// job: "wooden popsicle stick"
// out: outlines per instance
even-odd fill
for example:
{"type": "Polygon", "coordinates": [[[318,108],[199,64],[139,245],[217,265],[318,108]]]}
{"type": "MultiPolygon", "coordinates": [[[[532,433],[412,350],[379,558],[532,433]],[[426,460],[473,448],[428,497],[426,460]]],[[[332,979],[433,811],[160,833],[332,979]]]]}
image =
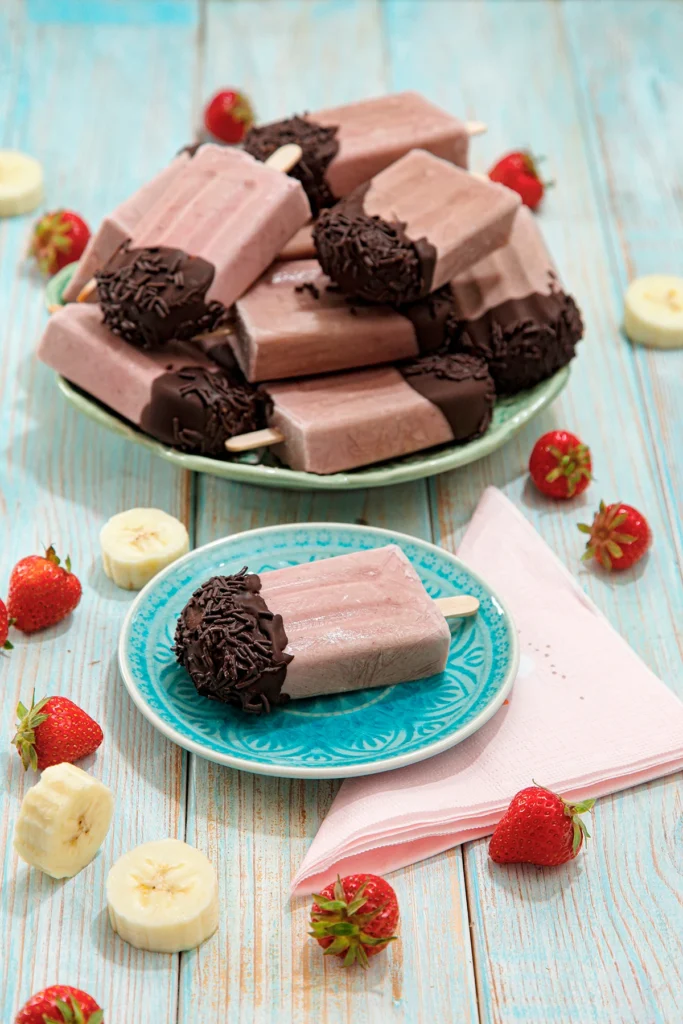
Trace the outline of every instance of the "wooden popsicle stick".
{"type": "Polygon", "coordinates": [[[487,133],[488,127],[486,123],[478,121],[469,121],[465,123],[466,133],[471,137],[487,133]]]}
{"type": "Polygon", "coordinates": [[[280,430],[274,428],[267,428],[235,436],[226,440],[225,445],[226,450],[230,452],[240,452],[252,450],[261,447],[281,443],[286,439],[280,430]]]}
{"type": "Polygon", "coordinates": [[[303,154],[301,147],[293,143],[289,143],[280,147],[265,161],[265,165],[272,168],[286,173],[294,167],[300,160],[303,154]]]}
{"type": "Polygon", "coordinates": [[[475,615],[479,609],[480,603],[478,599],[471,595],[457,595],[457,596],[435,599],[435,603],[445,618],[469,617],[475,615]]]}
{"type": "MultiPolygon", "coordinates": [[[[299,162],[303,154],[301,147],[291,142],[280,147],[265,161],[265,165],[274,169],[286,173],[299,162]]],[[[81,290],[77,297],[77,302],[85,302],[92,294],[96,288],[97,284],[95,278],[91,278],[81,290]]]]}
{"type": "Polygon", "coordinates": [[[53,304],[49,304],[47,308],[50,315],[62,308],[60,304],[56,303],[51,303],[53,304]]]}
{"type": "Polygon", "coordinates": [[[228,326],[224,326],[213,331],[201,333],[193,337],[191,341],[210,341],[216,339],[225,338],[234,334],[234,328],[228,326]]]}

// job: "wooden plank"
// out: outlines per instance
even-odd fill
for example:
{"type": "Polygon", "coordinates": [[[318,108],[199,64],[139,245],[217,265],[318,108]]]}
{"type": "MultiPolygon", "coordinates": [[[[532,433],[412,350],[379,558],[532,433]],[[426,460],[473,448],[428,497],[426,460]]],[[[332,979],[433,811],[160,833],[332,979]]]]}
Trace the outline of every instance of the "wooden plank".
{"type": "MultiPolygon", "coordinates": [[[[594,17],[581,5],[565,4],[562,10],[576,83],[578,107],[591,157],[591,170],[619,299],[631,280],[642,275],[659,273],[683,275],[681,244],[683,229],[683,202],[680,184],[683,179],[683,139],[679,128],[683,77],[680,42],[683,38],[683,3],[610,1],[595,8],[594,17]]],[[[683,562],[683,498],[680,482],[683,478],[683,405],[680,400],[683,383],[683,351],[663,352],[633,347],[633,357],[644,405],[654,440],[652,453],[665,492],[679,563],[683,562]]]]}
{"type": "MultiPolygon", "coordinates": [[[[337,784],[278,780],[238,773],[192,758],[187,838],[208,852],[218,866],[223,910],[219,938],[182,960],[179,1020],[197,1023],[212,1019],[243,1024],[264,1024],[276,1019],[286,1024],[308,1024],[312,1020],[372,1024],[448,1019],[454,1005],[463,1021],[477,1020],[461,858],[459,850],[394,875],[403,913],[402,941],[367,972],[343,971],[338,963],[325,961],[307,937],[307,901],[288,902],[288,884],[337,789],[337,784]],[[440,934],[441,949],[428,958],[422,935],[425,905],[435,915],[430,925],[440,934]]],[[[384,92],[385,82],[378,5],[370,0],[278,3],[210,2],[203,36],[206,48],[202,95],[228,83],[243,87],[253,100],[262,120],[384,92]]],[[[198,482],[197,543],[262,525],[299,521],[364,521],[429,538],[430,528],[425,484],[341,495],[275,491],[235,485],[207,477],[198,482]]]]}
{"type": "MultiPolygon", "coordinates": [[[[51,373],[35,361],[32,350],[44,324],[43,283],[22,262],[31,217],[0,221],[0,303],[3,313],[3,341],[0,347],[0,431],[3,453],[0,488],[4,560],[2,592],[13,560],[53,540],[63,554],[70,552],[85,591],[81,605],[70,622],[33,637],[16,636],[14,652],[1,659],[5,782],[0,800],[0,898],[4,954],[0,960],[0,1019],[8,1022],[31,992],[54,982],[73,983],[90,991],[109,1009],[107,1019],[176,1021],[178,958],[140,953],[120,941],[109,928],[104,901],[104,879],[115,857],[145,839],[183,834],[185,778],[183,753],[148,725],[129,700],[117,672],[115,652],[119,627],[131,597],[107,582],[100,568],[98,532],[109,515],[135,505],[161,506],[191,524],[192,494],[190,477],[87,422],[68,407],[58,393],[51,373]],[[92,771],[114,789],[118,802],[112,829],[97,860],[74,880],[58,883],[18,862],[10,845],[21,798],[36,777],[24,775],[17,757],[6,745],[17,700],[29,696],[34,684],[40,694],[65,693],[102,722],[106,742],[91,763],[92,771]]],[[[42,161],[46,174],[47,206],[73,206],[94,223],[111,206],[159,169],[187,133],[195,14],[194,3],[174,3],[176,21],[169,21],[168,4],[147,0],[144,20],[129,28],[119,17],[126,7],[103,0],[82,5],[56,0],[41,5],[11,0],[0,9],[0,116],[2,145],[28,150],[42,161]]]]}
{"type": "MultiPolygon", "coordinates": [[[[633,354],[619,337],[620,295],[594,171],[596,153],[586,148],[559,4],[535,2],[460,3],[451,5],[423,0],[417,5],[398,0],[388,6],[390,74],[396,88],[410,83],[453,104],[458,99],[467,115],[488,121],[490,133],[474,143],[474,166],[484,169],[506,150],[528,145],[548,156],[547,175],[558,180],[539,220],[568,285],[576,294],[586,316],[587,334],[567,392],[554,407],[500,453],[463,471],[445,475],[434,482],[435,532],[445,546],[455,548],[484,485],[495,482],[518,504],[635,649],[679,694],[683,692],[678,634],[683,600],[667,503],[652,457],[653,439],[633,354]],[[575,523],[588,517],[600,496],[629,500],[648,511],[657,544],[644,567],[622,578],[601,576],[578,564],[581,542],[575,523]],[[570,507],[549,506],[528,488],[525,467],[534,438],[555,424],[576,429],[593,448],[599,483],[570,507]],[[451,39],[462,45],[434,47],[434,39],[451,39]]],[[[682,811],[673,778],[602,801],[595,815],[593,843],[576,864],[559,872],[492,868],[484,841],[467,846],[465,860],[482,1020],[503,1024],[514,1021],[562,1022],[669,1021],[681,1016],[675,1001],[681,985],[681,925],[680,880],[672,850],[682,811]]],[[[596,55],[613,33],[633,53],[622,5],[583,4],[565,4],[564,17],[581,18],[581,47],[590,35],[596,55]]],[[[629,209],[647,210],[653,226],[665,224],[670,212],[654,188],[629,191],[629,209]]],[[[667,4],[642,4],[654,18],[664,15],[667,4]]],[[[662,126],[658,145],[667,146],[662,126]]],[[[605,67],[612,52],[605,46],[605,67]]]]}

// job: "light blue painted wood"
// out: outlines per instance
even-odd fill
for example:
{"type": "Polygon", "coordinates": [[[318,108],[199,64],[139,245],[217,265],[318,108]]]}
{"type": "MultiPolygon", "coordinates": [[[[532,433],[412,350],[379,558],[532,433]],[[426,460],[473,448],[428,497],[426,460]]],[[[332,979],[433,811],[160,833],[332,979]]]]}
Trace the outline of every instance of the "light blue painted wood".
{"type": "MultiPolygon", "coordinates": [[[[79,419],[60,399],[51,374],[34,360],[33,349],[44,324],[43,283],[22,261],[32,216],[0,221],[0,529],[2,557],[0,592],[4,595],[12,563],[53,540],[63,554],[70,552],[85,590],[81,605],[69,623],[34,637],[15,636],[15,651],[0,658],[0,686],[2,694],[0,910],[3,938],[0,960],[0,1020],[11,1021],[21,1002],[37,989],[57,981],[74,983],[92,992],[109,1011],[106,1018],[175,1021],[179,959],[139,953],[115,938],[105,917],[104,882],[114,857],[147,838],[183,834],[185,767],[182,752],[155,733],[135,711],[118,677],[114,653],[119,626],[130,598],[107,581],[100,568],[98,537],[100,526],[113,513],[135,505],[157,505],[189,521],[192,505],[191,479],[79,419]],[[10,844],[21,797],[36,777],[25,774],[9,744],[18,697],[26,699],[34,685],[40,694],[66,694],[90,711],[103,725],[106,741],[92,763],[92,771],[115,789],[118,811],[100,856],[74,880],[58,883],[18,862],[10,844]]],[[[96,15],[110,5],[82,4],[88,23],[38,24],[28,16],[36,11],[14,0],[0,5],[0,143],[32,152],[45,166],[47,206],[70,205],[93,221],[157,170],[185,135],[194,60],[194,6],[187,3],[187,25],[157,28],[152,21],[130,27],[99,21],[96,15]]]]}
{"type": "MultiPolygon", "coordinates": [[[[485,484],[497,483],[513,498],[640,654],[677,691],[683,694],[683,676],[677,636],[683,597],[666,491],[660,483],[639,372],[631,351],[619,335],[621,284],[614,271],[610,233],[614,228],[602,193],[595,188],[597,153],[585,146],[585,123],[573,78],[589,36],[595,55],[613,56],[604,40],[614,36],[629,54],[645,31],[638,18],[620,17],[622,5],[565,4],[565,16],[580,18],[584,31],[572,64],[559,5],[532,3],[420,3],[418,7],[399,0],[388,8],[390,75],[397,88],[410,83],[451,100],[458,97],[466,113],[489,122],[489,134],[473,143],[474,165],[484,169],[503,151],[527,145],[548,156],[547,175],[558,180],[539,219],[568,286],[576,294],[586,316],[587,334],[568,389],[551,411],[498,454],[466,470],[433,481],[435,531],[445,545],[455,547],[485,484]],[[600,495],[612,501],[618,497],[645,508],[655,530],[656,546],[644,569],[622,579],[600,576],[579,564],[582,542],[575,523],[589,517],[600,495]],[[598,481],[580,501],[562,509],[539,500],[528,488],[525,467],[534,438],[554,424],[576,429],[594,450],[598,481]],[[434,48],[435,38],[467,39],[467,46],[434,48]]],[[[574,868],[554,875],[526,869],[492,870],[483,841],[466,848],[466,874],[473,928],[481,1016],[484,1021],[562,1022],[665,1021],[677,1019],[676,992],[680,990],[680,876],[675,854],[680,816],[679,778],[603,800],[595,816],[594,841],[574,868]]],[[[654,229],[672,219],[666,203],[651,186],[642,198],[631,188],[628,199],[631,223],[646,212],[654,229]]],[[[623,146],[635,144],[624,119],[621,136],[623,146]]],[[[651,21],[663,5],[641,4],[651,21]]],[[[666,148],[668,138],[662,126],[660,144],[666,148]]]]}
{"type": "MultiPolygon", "coordinates": [[[[193,758],[189,786],[188,841],[215,852],[226,910],[219,941],[182,960],[179,1019],[200,1023],[208,1015],[207,1004],[220,1021],[261,1024],[276,1020],[306,1024],[313,1020],[343,1021],[351,1017],[361,1024],[445,1018],[456,1005],[463,1021],[476,1021],[477,1015],[460,851],[453,851],[435,867],[426,863],[396,874],[403,912],[404,946],[399,944],[367,974],[340,971],[338,963],[325,961],[307,937],[307,901],[298,901],[290,908],[287,894],[289,881],[336,791],[336,784],[277,781],[236,773],[193,758]],[[419,949],[422,905],[435,907],[437,928],[446,938],[435,962],[406,951],[419,949]],[[444,984],[434,985],[432,971],[438,969],[444,984]]],[[[228,84],[239,84],[250,95],[262,120],[386,92],[379,6],[370,0],[263,3],[259,0],[227,4],[218,1],[208,4],[202,96],[228,84]]],[[[197,543],[243,529],[280,522],[324,520],[353,522],[360,517],[374,525],[394,527],[427,538],[431,536],[425,484],[337,495],[266,491],[206,477],[198,485],[197,543]]]]}
{"type": "Polygon", "coordinates": [[[257,525],[300,520],[366,520],[455,546],[485,484],[496,483],[521,507],[646,661],[682,694],[680,572],[681,376],[679,355],[634,352],[618,336],[622,291],[629,276],[661,269],[680,272],[680,3],[663,0],[457,0],[82,0],[5,0],[0,9],[0,145],[28,149],[46,165],[49,204],[73,205],[93,221],[157,170],[190,136],[208,92],[228,83],[246,88],[263,120],[398,88],[417,88],[456,113],[489,121],[489,134],[473,142],[473,166],[484,170],[503,150],[525,144],[548,156],[548,174],[559,182],[540,218],[552,251],[586,313],[587,337],[569,389],[551,413],[490,459],[431,483],[343,496],[263,491],[210,478],[193,481],[80,419],[62,403],[49,374],[29,356],[43,322],[40,283],[19,263],[30,218],[0,222],[0,499],[5,581],[14,556],[52,539],[75,557],[86,592],[70,626],[19,643],[10,658],[0,657],[4,734],[10,733],[15,701],[31,687],[71,695],[104,722],[106,741],[92,768],[121,793],[119,812],[103,853],[77,880],[59,885],[19,867],[7,844],[26,781],[11,750],[2,754],[0,912],[6,953],[0,960],[0,1018],[8,1020],[31,990],[59,979],[90,988],[112,1012],[165,1022],[361,1022],[453,1020],[557,1024],[678,1021],[681,981],[680,780],[665,780],[600,803],[591,847],[568,872],[491,871],[483,843],[450,852],[394,875],[403,911],[402,940],[364,976],[323,961],[306,936],[306,905],[286,901],[287,884],[332,799],[337,784],[278,781],[234,773],[183,755],[148,728],[126,697],[114,666],[115,637],[129,598],[105,581],[98,566],[98,530],[109,514],[135,504],[156,504],[197,523],[197,543],[257,525]],[[103,882],[113,857],[143,839],[185,832],[206,851],[218,866],[224,910],[217,938],[181,960],[138,954],[113,936],[103,915],[103,882]],[[634,579],[609,580],[577,565],[582,541],[574,526],[601,494],[643,505],[656,531],[656,549],[634,579]],[[575,506],[551,509],[528,490],[524,466],[534,437],[554,423],[575,427],[593,447],[600,482],[575,506]],[[427,907],[441,944],[431,951],[420,938],[427,907]],[[468,903],[478,971],[474,986],[468,903]]]}

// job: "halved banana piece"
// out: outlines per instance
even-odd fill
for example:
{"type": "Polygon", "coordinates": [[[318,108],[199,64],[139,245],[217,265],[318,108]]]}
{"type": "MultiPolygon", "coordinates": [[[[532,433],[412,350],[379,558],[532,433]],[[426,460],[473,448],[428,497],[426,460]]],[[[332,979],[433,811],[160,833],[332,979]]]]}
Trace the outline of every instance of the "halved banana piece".
{"type": "Polygon", "coordinates": [[[648,275],[632,282],[625,294],[624,329],[627,335],[632,341],[649,347],[666,348],[676,348],[683,347],[683,278],[670,275],[648,275]]]}
{"type": "Polygon", "coordinates": [[[43,173],[41,165],[35,158],[14,150],[0,150],[0,217],[14,216],[30,212],[42,202],[44,193],[43,184],[43,173]]]}
{"type": "Polygon", "coordinates": [[[105,524],[100,533],[100,539],[104,571],[117,586],[129,590],[138,590],[145,586],[159,571],[189,551],[189,538],[187,530],[182,522],[162,510],[151,508],[134,508],[115,515],[105,524]]]}
{"type": "Polygon", "coordinates": [[[125,941],[138,948],[154,952],[174,953],[195,948],[212,935],[218,927],[218,885],[215,871],[207,857],[199,850],[179,840],[168,839],[145,843],[122,856],[110,870],[106,885],[109,916],[112,927],[125,941]]]}
{"type": "Polygon", "coordinates": [[[45,768],[39,782],[27,792],[23,800],[15,829],[14,848],[23,860],[56,879],[74,876],[94,858],[109,830],[114,808],[114,798],[110,788],[69,762],[45,768]]]}

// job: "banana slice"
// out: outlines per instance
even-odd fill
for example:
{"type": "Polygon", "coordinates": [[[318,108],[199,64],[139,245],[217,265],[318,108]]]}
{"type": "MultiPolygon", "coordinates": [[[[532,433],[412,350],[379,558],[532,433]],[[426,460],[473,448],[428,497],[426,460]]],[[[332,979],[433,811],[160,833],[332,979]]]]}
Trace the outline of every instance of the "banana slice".
{"type": "Polygon", "coordinates": [[[45,769],[38,783],[27,792],[23,800],[15,829],[14,848],[23,860],[57,879],[74,876],[94,858],[108,832],[113,815],[114,799],[111,789],[71,763],[62,763],[45,769]]]}
{"type": "Polygon", "coordinates": [[[650,275],[637,279],[631,283],[625,295],[624,329],[631,341],[647,346],[661,348],[674,348],[683,347],[683,278],[669,275],[650,275]]]}
{"type": "Polygon", "coordinates": [[[189,551],[189,537],[185,525],[174,517],[159,509],[147,508],[135,508],[113,516],[102,528],[100,538],[104,571],[117,586],[129,590],[139,590],[161,570],[189,551]]]}
{"type": "Polygon", "coordinates": [[[212,935],[218,927],[218,888],[216,874],[208,858],[197,849],[179,840],[168,839],[142,844],[121,857],[110,870],[107,882],[107,901],[111,925],[121,938],[135,947],[154,952],[173,953],[195,948],[212,935]]]}
{"type": "Polygon", "coordinates": [[[0,217],[14,216],[32,211],[40,204],[43,198],[43,172],[40,163],[32,157],[14,150],[0,150],[0,217]]]}

